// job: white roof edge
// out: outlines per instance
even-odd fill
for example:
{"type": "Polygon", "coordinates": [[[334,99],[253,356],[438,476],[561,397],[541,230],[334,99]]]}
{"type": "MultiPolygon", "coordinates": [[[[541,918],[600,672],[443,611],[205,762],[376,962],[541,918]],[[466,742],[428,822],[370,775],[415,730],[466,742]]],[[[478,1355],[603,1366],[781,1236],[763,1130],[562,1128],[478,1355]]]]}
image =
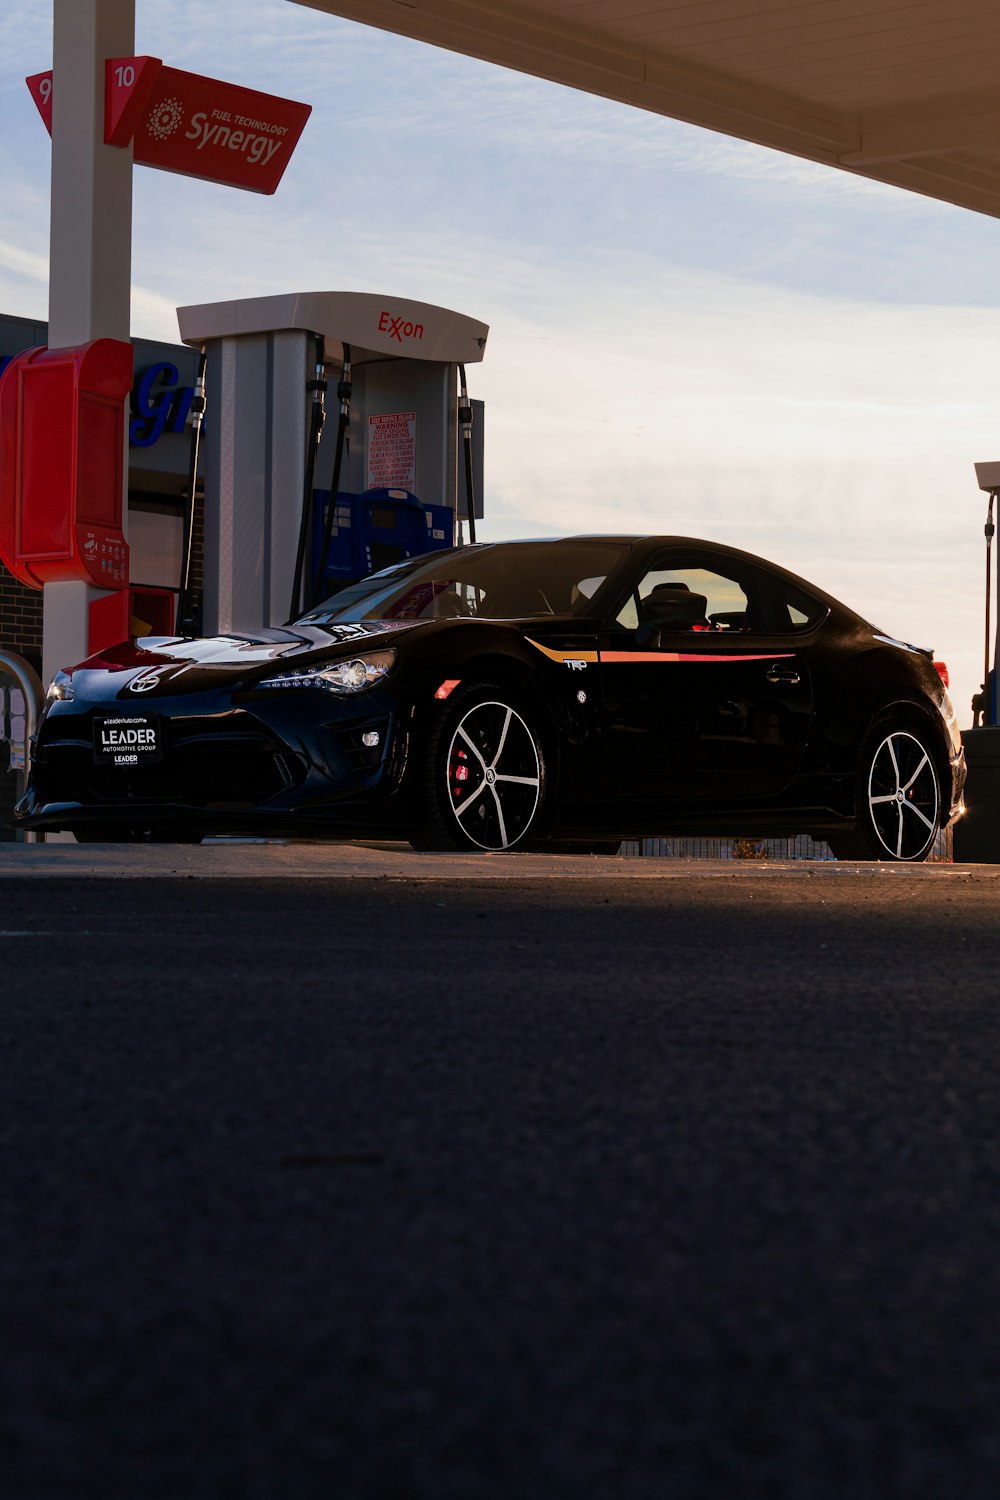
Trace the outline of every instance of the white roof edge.
{"type": "Polygon", "coordinates": [[[284,330],[301,330],[323,335],[328,340],[375,353],[454,363],[473,363],[483,359],[489,328],[486,324],[451,310],[391,295],[356,292],[330,291],[287,293],[177,308],[181,340],[197,346],[216,339],[284,330]]]}

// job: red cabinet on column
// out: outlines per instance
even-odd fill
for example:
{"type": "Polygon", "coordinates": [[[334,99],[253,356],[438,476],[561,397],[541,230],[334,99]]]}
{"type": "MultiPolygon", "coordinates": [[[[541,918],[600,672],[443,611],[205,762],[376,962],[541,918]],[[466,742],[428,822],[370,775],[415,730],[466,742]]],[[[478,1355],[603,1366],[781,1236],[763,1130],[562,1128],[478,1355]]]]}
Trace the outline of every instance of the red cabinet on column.
{"type": "Polygon", "coordinates": [[[132,383],[132,345],[120,340],[101,339],[74,348],[27,350],[14,358],[0,377],[0,556],[9,570],[25,584],[39,589],[45,582],[78,579],[108,590],[124,590],[128,582],[128,549],[123,532],[123,497],[125,401],[132,383]]]}

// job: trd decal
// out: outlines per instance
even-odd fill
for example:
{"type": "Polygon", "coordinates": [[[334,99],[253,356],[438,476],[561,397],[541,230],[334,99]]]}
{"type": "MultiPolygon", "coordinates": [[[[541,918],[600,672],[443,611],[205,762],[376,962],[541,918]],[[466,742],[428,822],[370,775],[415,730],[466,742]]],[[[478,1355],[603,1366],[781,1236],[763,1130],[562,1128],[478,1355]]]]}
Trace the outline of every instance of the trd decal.
{"type": "Polygon", "coordinates": [[[529,637],[525,637],[528,642],[554,662],[568,666],[572,670],[577,671],[582,670],[589,664],[596,664],[599,660],[597,651],[578,650],[568,651],[558,651],[547,648],[529,637]]]}

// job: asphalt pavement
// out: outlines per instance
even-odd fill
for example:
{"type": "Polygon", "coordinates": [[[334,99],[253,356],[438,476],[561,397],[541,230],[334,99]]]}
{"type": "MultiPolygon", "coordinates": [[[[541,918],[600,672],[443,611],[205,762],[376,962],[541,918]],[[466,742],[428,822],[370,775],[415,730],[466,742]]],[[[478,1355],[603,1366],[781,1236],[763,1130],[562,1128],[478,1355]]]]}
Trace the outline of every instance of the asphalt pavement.
{"type": "Polygon", "coordinates": [[[2,1213],[0,1224],[0,1491],[16,1500],[678,1500],[993,1500],[1000,1487],[1000,1165],[998,867],[808,866],[552,857],[417,856],[396,848],[244,844],[186,848],[0,847],[2,1213]]]}

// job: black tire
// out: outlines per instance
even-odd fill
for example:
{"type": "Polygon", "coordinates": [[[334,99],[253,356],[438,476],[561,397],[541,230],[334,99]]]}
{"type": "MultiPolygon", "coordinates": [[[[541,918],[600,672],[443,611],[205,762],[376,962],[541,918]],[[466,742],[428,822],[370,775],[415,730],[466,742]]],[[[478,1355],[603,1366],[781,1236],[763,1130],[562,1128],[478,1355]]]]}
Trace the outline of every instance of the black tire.
{"type": "Polygon", "coordinates": [[[923,862],[929,857],[941,825],[941,795],[938,771],[928,734],[918,726],[883,724],[874,726],[864,741],[859,759],[855,829],[829,837],[829,845],[836,858],[888,862],[923,862]]]}
{"type": "Polygon", "coordinates": [[[537,831],[545,798],[545,762],[541,739],[528,711],[518,703],[508,689],[486,684],[472,684],[457,690],[448,701],[445,711],[426,739],[418,781],[419,804],[409,842],[418,850],[472,850],[498,853],[521,847],[537,831]]]}

